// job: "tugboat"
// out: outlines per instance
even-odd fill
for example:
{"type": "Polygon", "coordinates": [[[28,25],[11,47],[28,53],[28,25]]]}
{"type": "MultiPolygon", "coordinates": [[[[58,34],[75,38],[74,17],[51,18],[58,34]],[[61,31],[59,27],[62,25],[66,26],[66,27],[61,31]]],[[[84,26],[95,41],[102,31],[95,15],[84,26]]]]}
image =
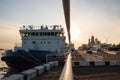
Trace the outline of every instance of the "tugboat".
{"type": "Polygon", "coordinates": [[[13,51],[11,50],[6,50],[4,56],[2,56],[1,60],[6,62],[7,65],[11,68],[17,70],[21,70],[28,69],[41,64],[46,62],[46,55],[53,54],[61,54],[65,52],[66,52],[67,48],[66,50],[66,45],[65,41],[66,37],[64,35],[64,30],[62,26],[60,25],[44,26],[32,26],[34,25],[25,26],[23,25],[20,29],[19,31],[21,36],[22,43],[21,46],[15,45],[17,46],[15,46],[13,51]]]}

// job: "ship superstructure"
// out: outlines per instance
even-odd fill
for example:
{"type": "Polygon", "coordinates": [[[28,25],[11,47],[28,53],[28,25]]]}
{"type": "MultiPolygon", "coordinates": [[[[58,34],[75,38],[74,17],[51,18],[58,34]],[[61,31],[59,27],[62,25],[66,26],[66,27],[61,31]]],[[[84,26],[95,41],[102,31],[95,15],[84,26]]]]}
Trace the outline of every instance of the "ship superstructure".
{"type": "Polygon", "coordinates": [[[19,30],[21,37],[22,42],[21,46],[17,46],[17,45],[15,46],[14,51],[10,50],[5,51],[5,54],[1,59],[6,62],[6,64],[10,67],[14,69],[21,69],[21,70],[30,68],[41,64],[45,62],[46,62],[46,56],[49,55],[53,54],[57,55],[58,54],[62,54],[66,52],[67,50],[66,44],[65,41],[66,41],[65,39],[66,37],[64,35],[64,30],[62,26],[61,25],[45,26],[38,26],[38,27],[31,25],[27,26],[22,26],[20,30],[19,30]]]}
{"type": "Polygon", "coordinates": [[[19,49],[26,50],[24,51],[34,50],[38,50],[49,51],[61,53],[65,52],[65,40],[64,31],[61,25],[45,26],[35,27],[31,25],[27,26],[23,26],[20,30],[20,33],[22,41],[22,47],[17,47],[16,45],[15,50],[15,51],[19,49]]]}

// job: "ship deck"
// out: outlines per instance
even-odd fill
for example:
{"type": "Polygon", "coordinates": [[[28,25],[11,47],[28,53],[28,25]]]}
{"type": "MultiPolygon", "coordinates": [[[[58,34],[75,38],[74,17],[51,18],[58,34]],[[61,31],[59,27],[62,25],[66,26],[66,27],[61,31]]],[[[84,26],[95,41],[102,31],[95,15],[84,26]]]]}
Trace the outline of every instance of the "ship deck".
{"type": "MultiPolygon", "coordinates": [[[[92,66],[84,67],[74,66],[73,68],[74,80],[119,80],[120,78],[120,66],[92,66]]],[[[58,80],[61,74],[63,66],[59,66],[55,68],[54,68],[47,72],[45,72],[41,75],[39,75],[39,76],[32,79],[33,80],[58,80]]],[[[103,60],[107,61],[114,60],[120,60],[120,56],[119,58],[120,55],[115,55],[104,53],[102,53],[103,59],[103,60]]],[[[85,61],[85,59],[80,55],[78,54],[80,53],[74,53],[74,55],[72,55],[72,61],[75,62],[85,61]]],[[[97,55],[99,54],[95,54],[93,55],[97,55]]]]}

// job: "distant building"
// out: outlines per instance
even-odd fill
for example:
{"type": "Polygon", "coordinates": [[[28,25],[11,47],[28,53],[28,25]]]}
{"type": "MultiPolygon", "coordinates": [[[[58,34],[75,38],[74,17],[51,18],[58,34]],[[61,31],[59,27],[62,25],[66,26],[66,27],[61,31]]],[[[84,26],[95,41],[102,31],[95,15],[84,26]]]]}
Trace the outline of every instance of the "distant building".
{"type": "Polygon", "coordinates": [[[79,48],[79,49],[86,50],[105,50],[103,49],[107,48],[111,46],[111,44],[101,43],[101,41],[96,38],[92,35],[91,38],[88,39],[88,44],[84,44],[80,47],[79,48]]]}

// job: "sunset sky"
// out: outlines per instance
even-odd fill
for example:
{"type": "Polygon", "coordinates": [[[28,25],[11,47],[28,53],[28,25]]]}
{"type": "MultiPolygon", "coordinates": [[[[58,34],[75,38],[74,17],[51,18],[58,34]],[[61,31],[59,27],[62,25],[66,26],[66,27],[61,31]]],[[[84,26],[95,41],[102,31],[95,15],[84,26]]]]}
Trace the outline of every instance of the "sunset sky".
{"type": "MultiPolygon", "coordinates": [[[[71,0],[71,33],[72,41],[74,42],[76,47],[77,47],[82,44],[88,42],[88,38],[92,35],[93,35],[98,38],[101,42],[116,43],[117,45],[120,41],[120,0],[71,0]]],[[[65,29],[65,23],[63,11],[62,0],[0,0],[0,48],[11,49],[14,47],[15,43],[19,43],[21,42],[18,29],[19,31],[20,26],[25,25],[34,25],[38,26],[43,25],[55,25],[53,24],[63,25],[65,29]]]]}

